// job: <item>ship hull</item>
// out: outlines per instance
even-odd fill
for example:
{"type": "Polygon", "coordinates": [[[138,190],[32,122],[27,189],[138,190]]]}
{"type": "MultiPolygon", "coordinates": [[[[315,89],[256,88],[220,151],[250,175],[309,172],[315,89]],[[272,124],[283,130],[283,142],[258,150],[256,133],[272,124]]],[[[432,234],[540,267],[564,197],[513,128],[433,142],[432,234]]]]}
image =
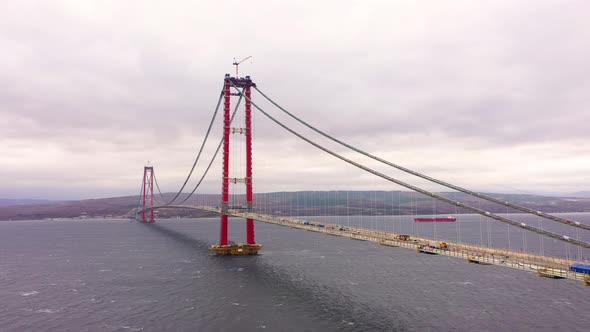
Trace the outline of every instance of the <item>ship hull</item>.
{"type": "Polygon", "coordinates": [[[457,218],[453,217],[443,217],[441,218],[414,218],[414,221],[417,222],[455,222],[457,218]]]}

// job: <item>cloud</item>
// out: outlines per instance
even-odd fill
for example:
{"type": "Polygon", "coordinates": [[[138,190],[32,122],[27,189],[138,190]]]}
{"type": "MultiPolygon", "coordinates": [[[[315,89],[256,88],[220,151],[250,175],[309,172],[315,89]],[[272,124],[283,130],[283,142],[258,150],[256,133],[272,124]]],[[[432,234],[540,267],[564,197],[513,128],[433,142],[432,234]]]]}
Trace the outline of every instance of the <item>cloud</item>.
{"type": "MultiPolygon", "coordinates": [[[[265,93],[309,122],[357,146],[423,172],[481,190],[497,189],[499,185],[540,192],[589,190],[590,182],[582,176],[590,157],[586,125],[590,119],[590,67],[586,61],[590,56],[590,24],[584,16],[590,6],[582,1],[498,1],[487,3],[464,1],[445,3],[326,1],[310,7],[304,3],[263,1],[245,5],[240,1],[212,2],[139,2],[20,1],[0,5],[0,45],[4,51],[0,55],[0,197],[71,198],[135,194],[144,162],[153,160],[163,190],[172,191],[182,183],[205,132],[226,72],[233,73],[232,57],[254,56],[239,67],[242,74],[250,74],[265,93]]],[[[256,114],[255,119],[255,182],[257,191],[304,189],[388,189],[392,186],[321,154],[256,114]]],[[[208,192],[218,192],[220,175],[218,160],[203,188],[208,192]]],[[[277,112],[256,93],[255,101],[291,126],[307,134],[311,133],[277,112]]],[[[220,138],[221,128],[217,122],[203,161],[207,161],[220,138]]],[[[346,150],[312,135],[341,153],[346,150]]],[[[245,155],[237,146],[240,138],[236,136],[234,155],[245,155]]],[[[237,160],[233,169],[244,168],[237,160]]]]}

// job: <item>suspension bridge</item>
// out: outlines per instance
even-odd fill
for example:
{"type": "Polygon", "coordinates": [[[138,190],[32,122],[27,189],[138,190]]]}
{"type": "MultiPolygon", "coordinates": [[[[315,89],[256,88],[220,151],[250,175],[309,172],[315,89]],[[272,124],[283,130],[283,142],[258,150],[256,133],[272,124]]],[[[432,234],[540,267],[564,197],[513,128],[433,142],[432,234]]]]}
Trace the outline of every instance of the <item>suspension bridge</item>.
{"type": "MultiPolygon", "coordinates": [[[[486,265],[499,265],[536,272],[539,276],[551,278],[567,278],[581,280],[588,286],[590,282],[590,264],[584,254],[589,252],[590,242],[586,241],[590,227],[586,223],[543,212],[489,195],[473,191],[429,176],[379,157],[341,140],[312,125],[280,105],[259,89],[249,76],[235,77],[226,74],[223,80],[223,87],[203,140],[190,170],[180,189],[169,200],[163,195],[155,175],[154,167],[150,165],[144,167],[136,216],[141,222],[152,223],[156,221],[155,211],[163,209],[192,209],[220,214],[219,242],[209,247],[218,255],[256,255],[263,247],[255,239],[255,221],[285,226],[363,241],[371,241],[386,246],[414,249],[417,253],[445,255],[462,258],[471,263],[486,265]],[[435,232],[431,235],[418,234],[413,223],[420,218],[404,219],[405,230],[401,223],[403,211],[401,206],[402,194],[398,192],[398,208],[395,210],[393,194],[390,210],[393,222],[398,214],[398,229],[379,226],[351,225],[350,219],[355,212],[350,212],[351,204],[347,193],[340,212],[335,211],[334,216],[343,214],[347,221],[336,218],[335,222],[321,218],[310,217],[302,211],[285,211],[280,207],[260,207],[256,205],[253,189],[253,128],[252,123],[253,109],[280,128],[324,153],[363,172],[392,183],[396,188],[404,188],[452,210],[478,216],[488,222],[488,241],[484,244],[482,234],[480,243],[470,243],[461,239],[460,223],[456,223],[457,236],[454,241],[439,238],[436,232],[438,211],[434,205],[430,218],[435,232]],[[494,205],[516,213],[495,213],[490,209],[458,199],[456,195],[424,189],[367,164],[353,160],[350,156],[339,153],[289,126],[253,100],[253,89],[276,111],[323,138],[373,162],[445,188],[455,193],[494,205]],[[221,194],[217,203],[188,204],[206,178],[220,151],[222,155],[221,194]],[[218,115],[223,101],[222,136],[204,170],[191,190],[184,192],[202,157],[218,115]],[[245,148],[245,161],[243,177],[232,177],[230,170],[230,138],[236,134],[244,138],[245,148]],[[228,235],[229,217],[246,219],[246,242],[230,242],[228,235]],[[490,222],[506,225],[508,248],[492,246],[490,222]],[[544,240],[563,244],[565,255],[545,254],[543,249],[544,240]],[[523,245],[517,251],[510,247],[510,229],[523,233],[523,245]],[[537,237],[540,244],[540,252],[530,252],[526,246],[527,235],[537,237]],[[244,194],[230,195],[230,185],[245,188],[244,194]],[[538,225],[517,219],[521,215],[534,217],[538,225]],[[237,115],[243,101],[244,105],[243,117],[237,115]],[[238,99],[232,111],[231,98],[238,99]],[[554,224],[560,227],[542,227],[554,224]],[[236,125],[238,116],[242,120],[236,125]],[[547,221],[542,226],[540,220],[547,221]]],[[[377,206],[362,209],[369,216],[378,215],[377,206]]],[[[417,202],[413,214],[418,215],[417,202]]]]}

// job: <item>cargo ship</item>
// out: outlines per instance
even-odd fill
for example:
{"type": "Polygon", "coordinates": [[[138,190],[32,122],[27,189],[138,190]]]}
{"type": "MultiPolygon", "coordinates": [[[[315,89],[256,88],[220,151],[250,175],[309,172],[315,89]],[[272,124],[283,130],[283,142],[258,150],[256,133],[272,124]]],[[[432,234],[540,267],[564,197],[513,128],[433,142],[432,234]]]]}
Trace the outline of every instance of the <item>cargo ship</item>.
{"type": "Polygon", "coordinates": [[[452,216],[448,216],[446,217],[426,217],[414,218],[414,221],[417,222],[455,222],[456,220],[456,218],[452,216]]]}

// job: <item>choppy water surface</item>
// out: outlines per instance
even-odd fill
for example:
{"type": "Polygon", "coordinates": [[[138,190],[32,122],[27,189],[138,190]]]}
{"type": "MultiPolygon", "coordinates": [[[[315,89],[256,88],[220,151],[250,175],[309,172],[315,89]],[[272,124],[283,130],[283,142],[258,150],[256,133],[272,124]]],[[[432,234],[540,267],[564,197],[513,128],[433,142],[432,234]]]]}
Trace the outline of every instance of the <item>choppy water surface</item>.
{"type": "MultiPolygon", "coordinates": [[[[407,249],[385,247],[375,244],[257,222],[257,240],[265,245],[260,255],[249,257],[214,257],[206,248],[218,235],[218,219],[187,219],[183,220],[164,220],[152,225],[116,220],[0,222],[0,331],[336,331],[435,331],[550,331],[557,330],[582,331],[590,325],[590,289],[575,281],[538,278],[532,273],[495,266],[479,266],[451,257],[421,255],[407,249]]],[[[231,219],[230,238],[244,240],[245,222],[231,219]]],[[[467,225],[462,236],[473,236],[475,243],[483,238],[478,225],[471,235],[467,225]]]]}

